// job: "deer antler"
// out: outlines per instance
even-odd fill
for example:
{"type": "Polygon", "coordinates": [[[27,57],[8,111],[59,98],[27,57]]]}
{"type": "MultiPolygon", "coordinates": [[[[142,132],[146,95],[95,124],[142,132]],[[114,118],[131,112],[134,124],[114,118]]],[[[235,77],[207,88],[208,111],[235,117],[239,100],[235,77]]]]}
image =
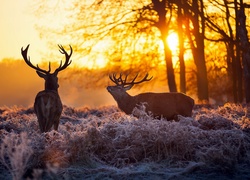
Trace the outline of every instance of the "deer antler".
{"type": "Polygon", "coordinates": [[[58,45],[59,49],[59,51],[63,54],[65,54],[65,61],[63,67],[62,65],[62,61],[60,62],[60,66],[54,71],[57,73],[60,71],[64,70],[66,68],[71,64],[72,60],[70,60],[70,58],[73,52],[72,48],[69,44],[70,48],[70,53],[68,54],[65,50],[62,45],[58,45]]]}
{"type": "Polygon", "coordinates": [[[121,75],[117,78],[116,79],[116,75],[115,73],[111,76],[110,74],[109,77],[113,83],[114,82],[117,86],[121,86],[123,87],[127,90],[131,89],[135,84],[139,84],[146,81],[150,81],[153,77],[153,76],[149,78],[148,79],[149,74],[147,73],[142,80],[135,82],[135,81],[138,76],[138,72],[131,82],[126,82],[127,80],[128,75],[126,75],[124,80],[122,80],[122,73],[119,74],[121,75]]]}
{"type": "Polygon", "coordinates": [[[31,58],[27,56],[29,45],[23,50],[23,46],[21,49],[21,53],[27,65],[36,70],[40,72],[42,72],[46,74],[50,72],[51,70],[50,61],[49,64],[49,70],[47,71],[40,68],[39,67],[37,63],[37,66],[35,66],[31,63],[30,59],[31,58]]]}
{"type": "MultiPolygon", "coordinates": [[[[124,81],[123,81],[121,77],[122,77],[122,73],[120,73],[120,75],[117,79],[116,77],[116,73],[115,73],[111,76],[110,74],[109,77],[112,82],[113,82],[117,85],[122,85],[124,81]]],[[[127,78],[127,77],[126,75],[125,82],[127,78]]]]}
{"type": "Polygon", "coordinates": [[[139,81],[135,82],[134,82],[136,79],[138,75],[138,72],[137,74],[133,80],[131,81],[133,82],[127,83],[130,85],[131,83],[133,87],[134,84],[139,84],[146,81],[150,81],[153,77],[153,76],[148,79],[146,78],[150,75],[147,73],[143,79],[139,81]]]}

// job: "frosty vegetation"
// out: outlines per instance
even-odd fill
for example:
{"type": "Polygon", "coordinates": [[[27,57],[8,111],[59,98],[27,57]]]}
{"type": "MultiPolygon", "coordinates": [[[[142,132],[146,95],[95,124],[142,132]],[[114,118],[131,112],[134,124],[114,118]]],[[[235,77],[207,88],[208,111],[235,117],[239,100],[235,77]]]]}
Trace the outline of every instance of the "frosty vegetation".
{"type": "Polygon", "coordinates": [[[52,131],[41,134],[38,125],[37,119],[32,108],[0,107],[0,179],[192,179],[196,178],[207,179],[226,179],[230,178],[241,179],[247,179],[250,175],[250,116],[246,106],[233,104],[226,104],[222,106],[216,107],[195,106],[192,117],[185,118],[180,116],[178,122],[154,119],[143,112],[143,109],[136,109],[133,113],[140,113],[140,119],[125,114],[113,106],[90,109],[86,107],[78,109],[64,106],[58,132],[52,131]]]}

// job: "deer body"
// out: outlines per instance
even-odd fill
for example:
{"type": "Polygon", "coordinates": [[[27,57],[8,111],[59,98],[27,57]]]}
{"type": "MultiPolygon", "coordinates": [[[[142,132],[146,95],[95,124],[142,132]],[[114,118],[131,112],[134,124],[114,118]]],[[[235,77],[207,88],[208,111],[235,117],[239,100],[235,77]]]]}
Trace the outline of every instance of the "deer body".
{"type": "Polygon", "coordinates": [[[38,121],[41,132],[45,132],[49,131],[52,127],[54,124],[54,130],[58,130],[59,122],[60,122],[60,118],[63,108],[62,103],[60,97],[58,93],[58,77],[57,79],[58,72],[64,69],[69,66],[71,62],[70,58],[72,54],[72,49],[70,45],[70,49],[71,50],[70,54],[67,54],[67,53],[62,46],[59,45],[60,51],[63,55],[64,53],[66,59],[64,65],[62,65],[62,61],[59,67],[53,72],[55,73],[50,73],[51,68],[49,63],[49,69],[48,71],[40,69],[38,66],[39,65],[35,66],[29,61],[31,60],[27,57],[27,53],[29,46],[29,44],[25,50],[21,49],[21,52],[26,64],[35,69],[39,77],[43,78],[45,81],[45,90],[39,92],[36,96],[34,104],[34,110],[37,116],[38,121]]]}
{"type": "Polygon", "coordinates": [[[123,81],[120,74],[120,78],[116,79],[114,75],[111,78],[113,82],[120,83],[119,85],[115,86],[108,86],[107,89],[117,102],[119,108],[127,114],[132,114],[134,108],[142,104],[147,108],[145,109],[148,114],[150,113],[156,118],[164,117],[169,120],[176,119],[178,115],[187,116],[187,117],[192,115],[192,110],[194,105],[194,101],[192,98],[181,93],[144,93],[133,96],[130,95],[125,91],[131,88],[135,84],[137,84],[142,82],[152,80],[147,78],[147,74],[142,81],[134,83],[135,77],[131,84],[126,82],[127,77],[123,81]],[[123,85],[129,85],[126,87],[123,85]]]}
{"type": "Polygon", "coordinates": [[[45,91],[40,91],[36,96],[34,106],[34,110],[38,118],[39,126],[41,132],[45,132],[49,131],[52,127],[54,124],[54,129],[57,130],[58,130],[59,122],[60,122],[60,118],[63,108],[62,103],[60,99],[59,94],[55,91],[47,90],[43,90],[45,91]]]}

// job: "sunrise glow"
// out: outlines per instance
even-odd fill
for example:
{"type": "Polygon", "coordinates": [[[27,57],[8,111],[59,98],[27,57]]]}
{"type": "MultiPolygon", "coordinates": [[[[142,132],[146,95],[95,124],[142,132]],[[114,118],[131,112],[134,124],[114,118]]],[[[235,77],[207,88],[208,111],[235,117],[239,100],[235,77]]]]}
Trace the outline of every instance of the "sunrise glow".
{"type": "Polygon", "coordinates": [[[96,69],[105,68],[107,64],[107,60],[105,58],[102,54],[98,54],[100,55],[97,55],[93,57],[87,57],[89,56],[81,58],[78,62],[80,67],[85,67],[91,69],[96,69]]]}
{"type": "Polygon", "coordinates": [[[177,33],[173,32],[169,34],[167,38],[167,42],[169,46],[169,48],[170,48],[172,52],[177,51],[178,47],[178,42],[179,44],[178,37],[177,33]]]}
{"type": "MultiPolygon", "coordinates": [[[[169,87],[170,81],[176,81],[176,89],[180,88],[180,68],[186,67],[186,80],[188,85],[192,83],[192,94],[200,96],[201,86],[193,80],[195,76],[201,76],[194,70],[201,69],[206,72],[206,68],[213,69],[221,75],[212,78],[223,77],[232,73],[233,69],[224,67],[231,67],[231,63],[225,57],[233,56],[235,52],[228,54],[226,43],[216,41],[221,38],[219,32],[207,31],[205,26],[205,32],[207,37],[215,40],[211,42],[203,38],[204,46],[196,42],[202,38],[191,32],[196,28],[201,28],[199,22],[194,22],[188,18],[180,24],[183,29],[182,35],[179,34],[175,17],[169,23],[169,29],[164,32],[157,25],[151,22],[161,18],[161,13],[157,14],[153,9],[141,9],[149,21],[141,18],[141,14],[134,10],[148,5],[149,1],[142,2],[130,1],[123,3],[113,3],[109,1],[82,0],[84,1],[64,0],[57,1],[51,0],[43,1],[21,0],[23,1],[10,0],[1,2],[0,13],[0,22],[2,26],[0,36],[1,40],[0,67],[2,87],[0,97],[2,105],[17,105],[18,103],[28,105],[34,103],[24,98],[11,95],[34,96],[44,85],[43,80],[37,75],[36,71],[25,63],[21,50],[29,45],[27,57],[33,65],[48,71],[51,62],[51,73],[60,66],[60,63],[64,63],[67,56],[59,50],[58,44],[62,45],[66,52],[70,52],[70,45],[74,51],[71,57],[72,63],[60,76],[64,78],[59,78],[61,82],[60,91],[65,90],[69,99],[72,92],[63,84],[66,80],[70,82],[69,88],[74,87],[73,94],[81,92],[84,87],[104,87],[109,79],[107,72],[119,72],[124,71],[132,74],[148,72],[154,76],[154,83],[156,90],[162,83],[164,91],[171,91],[169,87]],[[78,87],[77,77],[85,76],[93,73],[95,76],[90,75],[88,79],[97,78],[99,84],[95,84],[84,81],[82,85],[78,87]],[[201,59],[202,65],[196,63],[196,54],[201,52],[205,55],[201,59]],[[130,22],[136,19],[139,23],[135,26],[130,22]],[[34,82],[24,83],[34,77],[34,82]],[[72,84],[73,80],[77,81],[75,88],[72,84]],[[23,87],[23,92],[18,88],[23,87]],[[170,79],[176,74],[176,78],[170,79]],[[193,44],[197,47],[192,48],[193,44]]],[[[225,33],[229,29],[222,26],[225,22],[224,11],[217,17],[216,11],[225,8],[221,3],[216,8],[211,1],[204,7],[212,21],[219,19],[218,24],[225,33]]],[[[234,28],[236,19],[232,3],[230,25],[234,28]]],[[[249,32],[249,21],[246,21],[246,28],[249,32]]],[[[207,73],[200,79],[205,79],[207,84],[207,73]]],[[[225,84],[228,93],[231,85],[225,84]]],[[[173,11],[173,16],[178,17],[177,11],[173,11]]],[[[208,97],[207,88],[204,97],[208,97]]],[[[250,10],[246,8],[247,16],[250,10]]],[[[216,86],[215,90],[222,89],[216,86]]],[[[244,63],[240,62],[243,68],[244,63]]],[[[238,77],[237,72],[235,82],[238,77]]],[[[163,18],[169,15],[165,14],[163,18]]]]}

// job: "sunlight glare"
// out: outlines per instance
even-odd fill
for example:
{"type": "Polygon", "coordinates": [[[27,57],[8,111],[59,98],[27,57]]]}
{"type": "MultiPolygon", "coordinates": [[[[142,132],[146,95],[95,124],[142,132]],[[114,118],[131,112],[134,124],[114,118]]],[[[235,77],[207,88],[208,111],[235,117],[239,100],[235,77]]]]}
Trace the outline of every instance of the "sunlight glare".
{"type": "Polygon", "coordinates": [[[103,58],[106,58],[104,56],[100,54],[101,55],[98,55],[97,59],[95,61],[95,67],[98,68],[103,68],[107,65],[107,61],[103,58]]]}
{"type": "Polygon", "coordinates": [[[100,68],[104,68],[107,64],[107,59],[106,61],[107,57],[102,53],[106,50],[104,49],[108,49],[112,42],[109,40],[103,40],[101,41],[100,41],[95,45],[94,46],[92,49],[92,50],[94,53],[93,57],[89,57],[89,60],[85,64],[84,66],[92,69],[92,68],[96,69],[100,68]]]}
{"type": "Polygon", "coordinates": [[[172,52],[175,51],[177,51],[178,47],[178,42],[179,44],[178,40],[178,36],[177,33],[173,32],[169,34],[167,38],[167,41],[168,45],[172,52]]]}
{"type": "Polygon", "coordinates": [[[95,56],[86,56],[80,59],[80,62],[78,63],[78,67],[83,67],[91,69],[98,69],[103,68],[107,66],[107,61],[104,56],[105,55],[99,54],[95,56]]]}

